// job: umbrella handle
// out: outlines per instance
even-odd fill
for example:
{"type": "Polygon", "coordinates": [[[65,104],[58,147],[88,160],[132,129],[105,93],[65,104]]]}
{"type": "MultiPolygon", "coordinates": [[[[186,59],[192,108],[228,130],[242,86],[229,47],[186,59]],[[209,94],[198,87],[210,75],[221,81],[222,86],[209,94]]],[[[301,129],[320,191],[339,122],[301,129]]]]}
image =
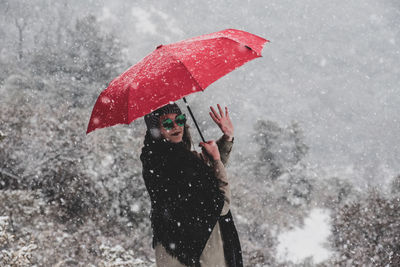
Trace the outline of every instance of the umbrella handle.
{"type": "Polygon", "coordinates": [[[183,97],[183,99],[190,114],[192,118],[199,133],[203,142],[205,143],[206,142],[197,123],[191,110],[187,102],[185,97],[183,97]]]}

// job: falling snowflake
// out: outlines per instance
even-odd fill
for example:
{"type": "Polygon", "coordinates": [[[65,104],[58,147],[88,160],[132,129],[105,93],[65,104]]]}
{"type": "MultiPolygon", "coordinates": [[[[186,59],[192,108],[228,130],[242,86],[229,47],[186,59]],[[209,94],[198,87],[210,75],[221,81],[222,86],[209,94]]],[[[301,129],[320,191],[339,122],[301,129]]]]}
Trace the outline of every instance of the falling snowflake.
{"type": "Polygon", "coordinates": [[[134,82],[132,85],[133,90],[134,89],[137,89],[139,85],[139,82],[134,82]]]}
{"type": "Polygon", "coordinates": [[[110,102],[110,98],[106,96],[103,96],[101,99],[102,103],[107,104],[111,103],[110,102]]]}

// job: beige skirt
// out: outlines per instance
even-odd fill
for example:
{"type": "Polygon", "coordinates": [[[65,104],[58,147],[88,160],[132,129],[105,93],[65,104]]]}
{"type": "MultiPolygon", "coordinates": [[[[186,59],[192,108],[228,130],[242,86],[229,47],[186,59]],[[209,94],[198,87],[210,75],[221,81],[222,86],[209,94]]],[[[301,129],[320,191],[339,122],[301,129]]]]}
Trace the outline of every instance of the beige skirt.
{"type": "MultiPolygon", "coordinates": [[[[222,238],[221,236],[219,223],[217,222],[211,234],[201,255],[200,260],[201,266],[212,267],[227,267],[224,255],[222,238]]],[[[167,253],[164,247],[159,243],[155,246],[156,263],[157,267],[186,267],[181,263],[174,257],[167,253]]]]}

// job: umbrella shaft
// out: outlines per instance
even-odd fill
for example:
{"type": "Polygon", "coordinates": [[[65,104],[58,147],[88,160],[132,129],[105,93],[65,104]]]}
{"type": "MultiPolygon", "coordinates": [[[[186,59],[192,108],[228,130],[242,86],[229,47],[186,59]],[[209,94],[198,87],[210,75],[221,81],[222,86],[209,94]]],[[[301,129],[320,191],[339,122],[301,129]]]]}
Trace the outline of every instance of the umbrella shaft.
{"type": "Polygon", "coordinates": [[[191,110],[187,102],[185,97],[183,97],[183,99],[185,103],[192,118],[199,133],[203,142],[206,142],[197,123],[191,110]]]}

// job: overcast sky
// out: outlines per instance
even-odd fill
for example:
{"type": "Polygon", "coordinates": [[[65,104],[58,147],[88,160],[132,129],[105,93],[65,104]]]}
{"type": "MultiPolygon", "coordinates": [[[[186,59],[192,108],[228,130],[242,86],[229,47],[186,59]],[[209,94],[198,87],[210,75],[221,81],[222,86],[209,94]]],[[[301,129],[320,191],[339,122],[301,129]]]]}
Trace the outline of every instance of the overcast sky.
{"type": "MultiPolygon", "coordinates": [[[[81,16],[92,13],[98,17],[105,29],[111,31],[120,38],[127,50],[130,62],[135,63],[160,44],[164,44],[228,28],[241,29],[261,36],[271,41],[263,49],[263,57],[250,62],[211,85],[205,92],[190,96],[188,100],[196,107],[199,121],[208,120],[208,106],[218,103],[229,106],[235,124],[237,149],[244,153],[253,153],[249,137],[253,132],[252,126],[257,119],[272,120],[284,125],[296,120],[305,132],[306,142],[310,149],[309,162],[319,170],[329,170],[331,175],[338,175],[362,181],[366,179],[381,183],[399,172],[400,140],[399,95],[400,77],[400,3],[395,0],[355,0],[351,1],[327,0],[213,1],[116,1],[74,1],[69,3],[75,11],[74,16],[81,16]]],[[[217,130],[206,130],[206,138],[215,138],[217,130]]],[[[2,26],[3,33],[9,30],[2,26]]]]}

